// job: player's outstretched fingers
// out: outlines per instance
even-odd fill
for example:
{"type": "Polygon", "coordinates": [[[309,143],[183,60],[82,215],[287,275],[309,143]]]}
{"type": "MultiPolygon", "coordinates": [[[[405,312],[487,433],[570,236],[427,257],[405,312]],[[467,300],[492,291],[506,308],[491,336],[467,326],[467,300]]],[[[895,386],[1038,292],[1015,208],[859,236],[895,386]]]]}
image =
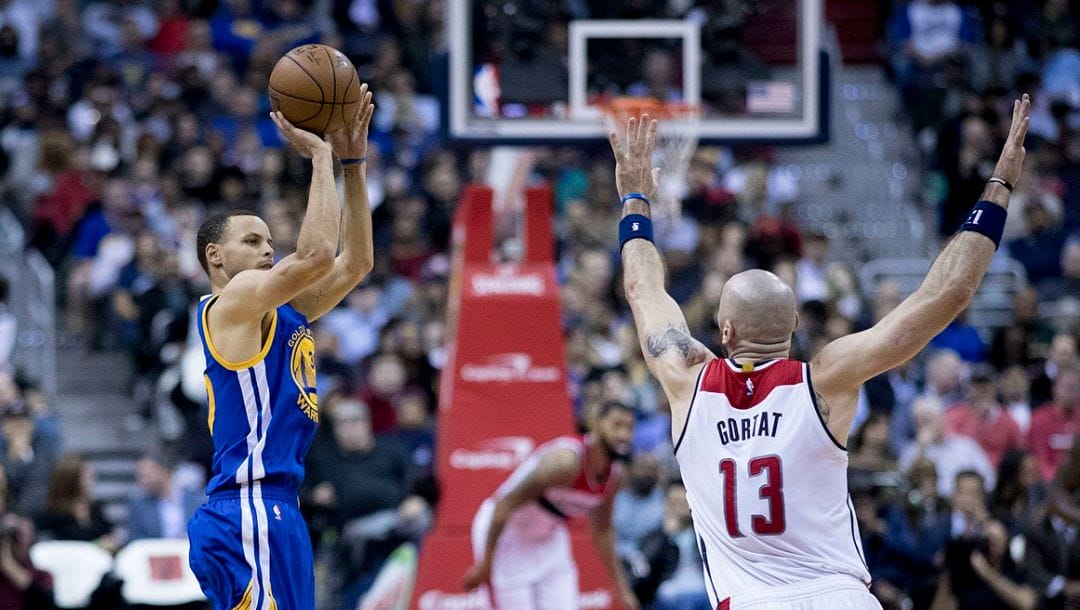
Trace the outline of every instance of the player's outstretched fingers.
{"type": "Polygon", "coordinates": [[[609,141],[614,155],[617,162],[622,162],[624,157],[623,154],[623,150],[617,134],[614,130],[609,133],[609,141]]]}
{"type": "Polygon", "coordinates": [[[365,125],[369,124],[375,110],[375,106],[372,101],[372,94],[369,90],[364,97],[364,100],[362,104],[364,111],[363,115],[360,122],[365,125]]]}
{"type": "Polygon", "coordinates": [[[637,121],[636,117],[629,117],[626,133],[627,154],[632,157],[636,152],[636,129],[637,121]]]}
{"type": "Polygon", "coordinates": [[[654,150],[657,132],[658,130],[658,121],[654,119],[649,122],[645,139],[645,153],[650,159],[654,150]]]}
{"type": "Polygon", "coordinates": [[[647,131],[643,133],[643,131],[649,123],[649,113],[643,113],[640,119],[637,130],[636,139],[638,145],[638,149],[635,152],[640,155],[643,151],[643,146],[647,145],[647,131]]]}

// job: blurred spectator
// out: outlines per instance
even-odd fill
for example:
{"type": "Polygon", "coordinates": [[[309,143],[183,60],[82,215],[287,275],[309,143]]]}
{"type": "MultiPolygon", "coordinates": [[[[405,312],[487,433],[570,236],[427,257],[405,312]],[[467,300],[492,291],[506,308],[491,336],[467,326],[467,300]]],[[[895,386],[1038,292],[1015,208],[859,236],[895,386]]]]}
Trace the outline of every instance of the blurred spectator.
{"type": "Polygon", "coordinates": [[[395,404],[395,413],[397,420],[397,428],[387,435],[403,446],[410,458],[412,467],[417,476],[427,476],[432,474],[434,469],[435,447],[434,429],[427,395],[419,390],[409,390],[404,393],[395,404]]]}
{"type": "Polygon", "coordinates": [[[629,572],[636,595],[643,604],[654,602],[651,607],[657,610],[707,610],[711,608],[704,582],[701,577],[702,566],[684,486],[680,480],[674,480],[668,484],[664,497],[662,521],[656,529],[645,536],[628,560],[629,572]]]}
{"type": "Polygon", "coordinates": [[[29,62],[35,61],[38,56],[39,25],[43,18],[48,17],[47,9],[42,12],[36,11],[30,2],[19,0],[0,0],[0,27],[10,28],[17,42],[17,49],[19,57],[24,61],[29,62]]]}
{"type": "Polygon", "coordinates": [[[675,85],[675,78],[677,74],[676,63],[670,52],[662,50],[655,50],[650,52],[645,56],[642,68],[643,79],[630,85],[626,91],[626,95],[633,97],[645,97],[668,101],[682,101],[682,93],[675,85]]]}
{"type": "Polygon", "coordinates": [[[880,507],[869,501],[874,498],[873,493],[859,493],[860,499],[856,506],[856,513],[868,527],[863,534],[868,562],[873,561],[887,583],[901,589],[893,592],[887,585],[877,593],[902,604],[904,597],[910,597],[916,607],[928,607],[938,582],[942,552],[948,537],[948,530],[939,525],[949,514],[948,501],[938,494],[937,473],[933,463],[924,458],[918,458],[908,472],[911,488],[906,495],[891,502],[883,502],[880,507]]]}
{"type": "Polygon", "coordinates": [[[1053,338],[1045,355],[1045,361],[1038,374],[1031,379],[1030,393],[1032,407],[1039,408],[1052,399],[1052,388],[1060,372],[1067,369],[1080,367],[1080,351],[1078,351],[1078,338],[1068,333],[1057,333],[1053,338]]]}
{"type": "Polygon", "coordinates": [[[200,492],[185,488],[174,480],[175,469],[171,459],[162,454],[148,454],[140,458],[137,465],[136,479],[139,489],[137,495],[128,501],[129,513],[127,524],[127,539],[160,538],[179,539],[187,537],[187,524],[197,509],[205,501],[205,496],[200,492]]]}
{"type": "Polygon", "coordinates": [[[370,424],[374,433],[379,434],[390,431],[397,425],[394,405],[406,389],[409,380],[402,358],[395,353],[380,353],[370,359],[365,384],[358,389],[357,396],[368,408],[370,424]]]}
{"type": "Polygon", "coordinates": [[[1041,407],[1033,413],[1028,439],[1028,446],[1036,458],[1040,474],[1044,480],[1052,479],[1058,467],[1062,463],[1075,436],[1080,429],[1080,369],[1070,368],[1059,371],[1053,386],[1053,401],[1041,407]]]}
{"type": "Polygon", "coordinates": [[[1034,610],[1039,600],[1039,596],[1035,589],[1026,583],[1025,574],[1012,558],[1009,549],[1010,538],[1004,526],[996,521],[990,521],[982,526],[978,534],[970,534],[953,541],[946,553],[947,573],[940,578],[942,585],[935,600],[935,608],[980,608],[1010,610],[1015,609],[1034,610]]]}
{"type": "Polygon", "coordinates": [[[889,37],[892,48],[891,65],[916,131],[937,124],[938,112],[942,106],[945,90],[956,71],[966,65],[968,48],[978,41],[976,17],[965,7],[948,0],[917,0],[913,2],[899,5],[891,20],[889,37]]]}
{"type": "MultiPolygon", "coordinates": [[[[945,124],[938,142],[938,160],[947,185],[947,190],[939,211],[939,235],[945,239],[957,231],[968,215],[972,200],[978,199],[992,171],[997,148],[989,122],[983,116],[965,113],[955,117],[945,124]]],[[[928,103],[920,98],[919,104],[928,103]]],[[[936,122],[924,126],[934,127],[936,122]]],[[[935,96],[940,98],[940,92],[935,96]]]]}
{"type": "Polygon", "coordinates": [[[38,528],[42,539],[84,541],[93,542],[112,554],[119,548],[119,540],[112,527],[105,519],[100,504],[92,500],[92,488],[94,481],[94,472],[78,455],[68,454],[59,460],[49,482],[45,513],[38,519],[38,528]]]}
{"type": "MultiPolygon", "coordinates": [[[[924,397],[937,399],[946,409],[963,401],[962,377],[965,365],[958,355],[952,350],[940,350],[933,353],[927,358],[923,367],[925,382],[923,393],[924,397]]],[[[904,369],[914,368],[909,362],[896,371],[885,374],[896,396],[891,417],[890,440],[895,450],[900,451],[916,436],[916,424],[913,413],[915,393],[911,392],[914,385],[911,374],[904,375],[904,369]]]]}
{"type": "Polygon", "coordinates": [[[967,322],[968,310],[966,310],[959,315],[940,333],[931,340],[929,346],[936,349],[948,349],[954,351],[965,361],[971,363],[978,363],[984,361],[986,354],[986,347],[976,329],[967,322]]]}
{"type": "Polygon", "coordinates": [[[1021,366],[1010,366],[998,375],[998,391],[1001,401],[1018,425],[1025,437],[1030,429],[1031,417],[1030,382],[1027,372],[1021,366]]]}
{"type": "Polygon", "coordinates": [[[797,284],[796,291],[800,304],[809,301],[827,301],[830,296],[829,292],[826,264],[826,260],[829,249],[828,239],[824,234],[812,232],[804,235],[802,256],[797,262],[797,284]]]}
{"type": "Polygon", "coordinates": [[[34,541],[35,535],[32,522],[10,509],[7,503],[8,491],[6,474],[0,466],[0,607],[9,610],[48,610],[53,608],[52,579],[50,575],[40,570],[35,569],[29,555],[29,550],[34,541]]]}
{"type": "Polygon", "coordinates": [[[889,419],[887,414],[879,412],[873,412],[852,435],[848,443],[849,457],[849,469],[874,473],[891,471],[895,470],[897,465],[895,453],[889,443],[889,419]]]}
{"type": "Polygon", "coordinates": [[[924,394],[928,397],[937,398],[945,408],[949,408],[963,401],[963,380],[966,368],[962,360],[954,350],[943,349],[933,353],[925,364],[925,385],[924,394]]]}
{"type": "Polygon", "coordinates": [[[16,395],[6,398],[2,396],[9,391],[15,392],[11,378],[0,372],[0,408],[4,409],[0,415],[0,430],[3,436],[3,452],[0,461],[7,475],[8,497],[12,509],[21,515],[38,516],[46,507],[46,485],[56,465],[59,453],[59,439],[43,431],[35,420],[28,404],[16,395]]]}
{"type": "Polygon", "coordinates": [[[658,528],[662,521],[664,510],[664,493],[658,485],[660,478],[659,465],[654,457],[647,453],[639,453],[634,456],[628,471],[626,486],[617,492],[613,506],[612,523],[616,537],[616,551],[622,557],[629,557],[639,546],[645,536],[658,528]]]}
{"type": "Polygon", "coordinates": [[[11,358],[17,342],[18,330],[18,321],[9,308],[9,285],[8,280],[0,274],[0,371],[10,371],[12,366],[11,358]]]}
{"type": "Polygon", "coordinates": [[[1045,301],[1053,301],[1064,297],[1080,295],[1080,237],[1073,237],[1068,240],[1062,250],[1060,264],[1062,271],[1061,276],[1046,279],[1039,287],[1039,294],[1045,301]]]}
{"type": "Polygon", "coordinates": [[[1007,244],[1009,254],[1023,265],[1027,274],[1028,281],[1037,286],[1048,280],[1061,275],[1061,253],[1067,237],[1050,213],[1045,204],[1040,198],[1031,198],[1023,209],[1024,216],[1028,227],[1028,234],[1012,241],[1007,244]]]}
{"type": "Polygon", "coordinates": [[[332,414],[333,444],[315,445],[307,458],[307,477],[301,489],[301,497],[305,504],[341,536],[332,551],[340,556],[333,577],[335,591],[345,597],[347,607],[354,607],[358,596],[368,587],[382,562],[397,545],[423,533],[430,521],[430,514],[425,500],[413,494],[416,476],[406,451],[392,439],[373,436],[368,406],[357,400],[344,399],[336,402],[332,414]]]}
{"type": "Polygon", "coordinates": [[[330,523],[339,526],[350,520],[384,510],[394,510],[409,494],[414,476],[409,457],[403,448],[393,440],[374,436],[367,405],[357,400],[341,400],[336,403],[331,420],[334,444],[314,447],[307,459],[307,476],[302,494],[309,505],[328,514],[330,523]]]}
{"type": "Polygon", "coordinates": [[[1007,451],[1023,448],[1025,439],[1019,427],[1008,412],[999,404],[995,382],[995,373],[988,365],[974,367],[968,388],[968,403],[955,406],[945,414],[946,434],[965,436],[979,443],[992,465],[996,468],[1007,451]]]}
{"type": "Polygon", "coordinates": [[[87,5],[82,14],[84,32],[89,36],[98,57],[110,57],[121,51],[123,41],[125,24],[131,24],[140,40],[146,40],[155,35],[158,27],[157,18],[152,10],[137,0],[98,0],[87,5]]]}
{"type": "Polygon", "coordinates": [[[1036,69],[1036,64],[1029,55],[1026,42],[1017,34],[1018,24],[1004,15],[994,15],[985,26],[985,46],[976,47],[972,49],[975,55],[971,64],[974,73],[972,79],[979,91],[988,88],[1008,90],[1024,72],[1030,72],[1036,69]]]}
{"type": "Polygon", "coordinates": [[[916,424],[916,439],[908,444],[901,452],[899,463],[901,468],[907,470],[920,457],[927,457],[936,467],[938,491],[942,497],[952,496],[953,484],[959,472],[971,470],[979,474],[983,480],[993,482],[994,478],[993,468],[985,454],[976,442],[967,437],[947,435],[945,429],[942,405],[940,400],[927,397],[916,399],[913,405],[913,414],[916,424]]]}
{"type": "Polygon", "coordinates": [[[998,484],[991,494],[990,509],[992,516],[1006,526],[1011,535],[1019,534],[1027,524],[1033,521],[1042,509],[1046,494],[1034,456],[1026,450],[1014,449],[1005,453],[998,466],[997,475],[998,484]]]}
{"type": "Polygon", "coordinates": [[[1027,367],[1043,358],[1053,336],[1053,329],[1038,316],[1039,292],[1030,285],[1019,289],[1013,297],[1013,323],[996,330],[991,343],[989,359],[996,369],[1003,370],[1014,365],[1027,367]]]}
{"type": "Polygon", "coordinates": [[[1030,575],[1031,582],[1041,594],[1044,608],[1071,608],[1080,602],[1080,579],[1076,567],[1080,561],[1080,544],[1078,540],[1076,526],[1068,523],[1056,516],[1045,515],[1025,531],[1024,567],[1030,575]]]}

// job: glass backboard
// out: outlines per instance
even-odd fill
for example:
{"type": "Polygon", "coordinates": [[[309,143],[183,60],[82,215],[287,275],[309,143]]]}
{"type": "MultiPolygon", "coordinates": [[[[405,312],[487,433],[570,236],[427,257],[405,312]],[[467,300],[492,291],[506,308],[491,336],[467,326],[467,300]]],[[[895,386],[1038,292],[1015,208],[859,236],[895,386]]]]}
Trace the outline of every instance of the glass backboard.
{"type": "Polygon", "coordinates": [[[537,143],[605,138],[606,131],[600,110],[603,101],[624,96],[647,97],[699,105],[701,114],[700,137],[705,142],[761,141],[810,142],[823,138],[822,109],[823,74],[820,48],[821,0],[673,0],[669,2],[611,2],[607,10],[596,3],[531,0],[448,0],[451,80],[450,85],[450,133],[456,140],[537,143]]]}

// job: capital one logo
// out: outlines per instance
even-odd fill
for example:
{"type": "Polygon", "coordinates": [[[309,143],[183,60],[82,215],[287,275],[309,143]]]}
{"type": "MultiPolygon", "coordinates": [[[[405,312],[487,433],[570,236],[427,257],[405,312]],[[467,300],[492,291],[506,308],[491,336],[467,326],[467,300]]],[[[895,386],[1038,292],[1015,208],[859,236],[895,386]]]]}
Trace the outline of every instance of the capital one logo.
{"type": "Polygon", "coordinates": [[[471,276],[471,285],[473,293],[477,296],[510,295],[543,296],[545,292],[545,285],[543,277],[539,273],[517,274],[511,269],[500,269],[496,274],[485,274],[477,273],[471,276]]]}
{"type": "MultiPolygon", "coordinates": [[[[420,610],[490,610],[487,598],[480,589],[467,593],[451,593],[438,590],[428,590],[419,596],[418,605],[420,610]]],[[[612,608],[613,597],[607,590],[599,589],[580,593],[578,607],[582,610],[607,610],[612,608]]]]}
{"type": "Polygon", "coordinates": [[[451,467],[461,470],[479,470],[483,469],[512,470],[522,463],[534,448],[534,442],[529,437],[512,436],[486,440],[480,443],[472,449],[460,448],[454,450],[451,454],[449,460],[451,467]]]}
{"type": "Polygon", "coordinates": [[[485,364],[465,363],[461,368],[461,380],[478,383],[497,382],[533,382],[538,383],[557,382],[561,380],[563,374],[558,366],[534,366],[531,355],[524,353],[505,353],[490,356],[485,364]]]}

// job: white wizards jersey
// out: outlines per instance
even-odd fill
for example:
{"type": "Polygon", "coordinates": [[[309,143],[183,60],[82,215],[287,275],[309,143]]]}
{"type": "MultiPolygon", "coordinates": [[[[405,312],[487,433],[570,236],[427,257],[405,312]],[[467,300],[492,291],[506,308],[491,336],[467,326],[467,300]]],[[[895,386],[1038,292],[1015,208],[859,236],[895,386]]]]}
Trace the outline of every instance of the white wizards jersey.
{"type": "Polygon", "coordinates": [[[578,453],[580,465],[577,477],[570,486],[547,488],[536,501],[519,507],[509,518],[506,530],[514,530],[523,538],[539,539],[547,537],[556,529],[561,528],[567,519],[585,516],[597,508],[617,491],[622,468],[618,462],[611,462],[607,475],[600,480],[595,480],[588,468],[587,447],[594,441],[589,435],[559,437],[545,443],[533,451],[530,455],[495,492],[494,498],[498,499],[506,495],[537,469],[542,458],[551,451],[559,449],[570,449],[578,453]]]}
{"type": "Polygon", "coordinates": [[[847,575],[869,585],[870,576],[862,554],[857,524],[847,488],[847,452],[832,436],[819,415],[807,363],[783,359],[743,366],[729,359],[715,359],[702,368],[683,432],[675,446],[699,543],[708,590],[714,607],[725,602],[737,604],[740,594],[835,575],[847,575]]]}

